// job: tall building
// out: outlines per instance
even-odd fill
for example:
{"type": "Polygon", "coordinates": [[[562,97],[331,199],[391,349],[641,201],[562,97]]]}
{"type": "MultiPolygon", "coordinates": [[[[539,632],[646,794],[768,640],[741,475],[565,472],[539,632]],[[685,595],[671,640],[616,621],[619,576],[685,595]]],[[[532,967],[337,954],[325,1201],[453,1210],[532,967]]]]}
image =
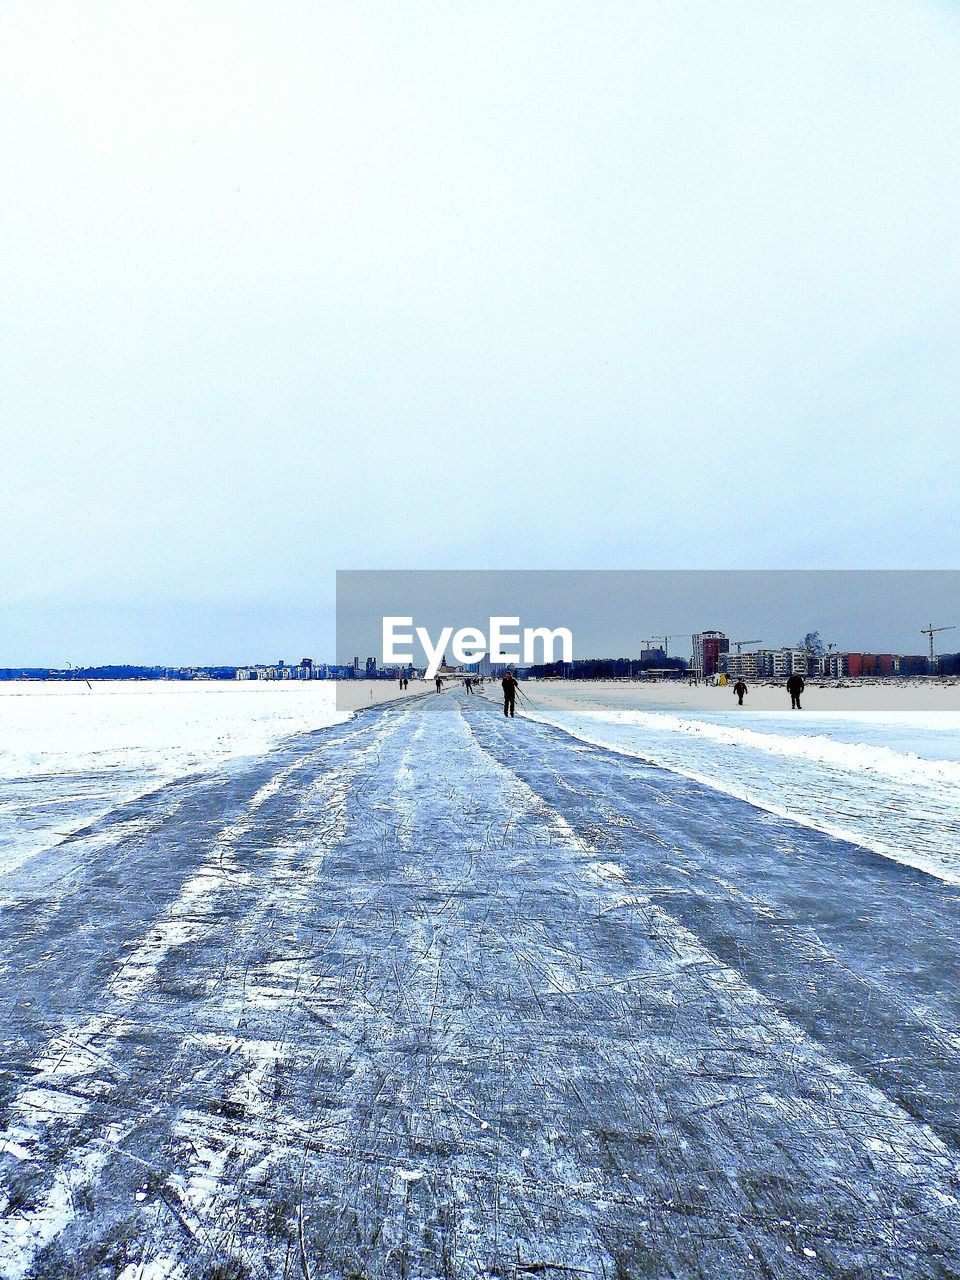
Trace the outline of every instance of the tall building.
{"type": "Polygon", "coordinates": [[[774,678],[784,680],[794,674],[806,677],[809,673],[809,655],[805,649],[801,649],[789,647],[782,647],[778,649],[766,652],[770,664],[768,674],[774,678]]]}
{"type": "Polygon", "coordinates": [[[723,633],[716,630],[707,630],[700,633],[693,633],[692,669],[697,678],[709,678],[719,672],[721,656],[729,653],[729,638],[723,633]]]}
{"type": "Polygon", "coordinates": [[[747,681],[754,681],[760,678],[762,671],[760,656],[755,652],[737,653],[728,652],[721,660],[721,670],[726,672],[730,678],[735,679],[742,678],[747,681]]]}

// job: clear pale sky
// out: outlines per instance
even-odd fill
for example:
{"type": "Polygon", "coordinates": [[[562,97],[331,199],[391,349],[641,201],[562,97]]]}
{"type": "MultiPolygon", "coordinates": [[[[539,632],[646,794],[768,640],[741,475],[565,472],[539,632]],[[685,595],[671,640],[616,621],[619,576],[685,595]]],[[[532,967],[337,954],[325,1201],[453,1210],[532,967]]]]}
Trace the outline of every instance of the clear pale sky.
{"type": "Polygon", "coordinates": [[[107,661],[214,662],[330,654],[335,568],[951,568],[959,562],[957,414],[960,388],[960,5],[917,1],[482,3],[51,3],[9,0],[0,9],[0,143],[6,183],[0,210],[0,538],[0,665],[107,661]]]}

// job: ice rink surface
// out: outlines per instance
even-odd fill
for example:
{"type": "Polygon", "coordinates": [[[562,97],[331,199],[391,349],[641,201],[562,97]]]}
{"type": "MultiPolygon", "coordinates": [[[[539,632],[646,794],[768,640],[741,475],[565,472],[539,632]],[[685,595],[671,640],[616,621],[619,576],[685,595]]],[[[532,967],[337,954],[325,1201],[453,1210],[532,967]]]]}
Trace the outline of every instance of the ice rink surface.
{"type": "Polygon", "coordinates": [[[960,1125],[958,1109],[960,895],[951,881],[693,779],[530,718],[505,721],[495,701],[451,690],[361,711],[337,725],[288,725],[252,750],[223,752],[121,795],[62,835],[42,832],[0,878],[0,1275],[11,1277],[281,1277],[767,1276],[946,1277],[960,1270],[960,1125]]]}

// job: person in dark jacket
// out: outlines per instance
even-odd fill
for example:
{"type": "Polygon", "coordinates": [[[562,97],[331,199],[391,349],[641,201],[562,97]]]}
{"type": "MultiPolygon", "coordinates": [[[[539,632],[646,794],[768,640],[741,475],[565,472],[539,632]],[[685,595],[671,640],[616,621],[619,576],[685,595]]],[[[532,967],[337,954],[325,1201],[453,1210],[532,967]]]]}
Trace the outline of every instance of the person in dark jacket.
{"type": "Polygon", "coordinates": [[[733,690],[738,699],[738,705],[742,706],[744,696],[747,692],[747,686],[744,680],[741,678],[733,685],[733,690]]]}
{"type": "Polygon", "coordinates": [[[504,715],[514,717],[515,713],[515,700],[518,683],[512,672],[508,670],[505,675],[502,681],[502,685],[504,700],[504,715]]]}
{"type": "Polygon", "coordinates": [[[788,679],[786,683],[786,687],[791,697],[791,705],[792,709],[801,709],[800,697],[805,687],[805,683],[802,677],[798,674],[794,673],[788,679]]]}

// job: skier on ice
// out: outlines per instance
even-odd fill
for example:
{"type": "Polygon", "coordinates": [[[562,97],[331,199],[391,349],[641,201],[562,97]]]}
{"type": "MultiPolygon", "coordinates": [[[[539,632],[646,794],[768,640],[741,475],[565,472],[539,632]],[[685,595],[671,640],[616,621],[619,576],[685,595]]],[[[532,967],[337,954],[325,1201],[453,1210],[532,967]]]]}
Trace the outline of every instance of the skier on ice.
{"type": "Polygon", "coordinates": [[[504,698],[504,716],[514,717],[515,713],[515,699],[518,686],[518,682],[516,678],[509,669],[505,675],[502,681],[503,694],[504,698]]]}

